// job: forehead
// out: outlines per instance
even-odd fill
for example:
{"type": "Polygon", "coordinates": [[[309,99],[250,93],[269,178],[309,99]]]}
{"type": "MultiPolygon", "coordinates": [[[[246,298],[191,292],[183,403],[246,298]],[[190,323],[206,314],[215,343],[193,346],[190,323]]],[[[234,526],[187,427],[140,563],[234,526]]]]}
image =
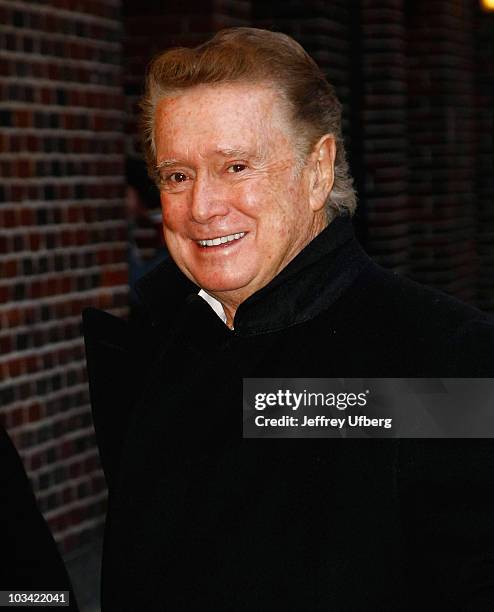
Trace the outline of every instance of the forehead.
{"type": "Polygon", "coordinates": [[[288,124],[278,93],[268,85],[228,84],[220,85],[199,85],[178,94],[163,99],[157,104],[154,125],[157,163],[169,157],[179,159],[196,155],[210,155],[220,151],[239,151],[246,150],[257,153],[289,144],[288,124]]]}

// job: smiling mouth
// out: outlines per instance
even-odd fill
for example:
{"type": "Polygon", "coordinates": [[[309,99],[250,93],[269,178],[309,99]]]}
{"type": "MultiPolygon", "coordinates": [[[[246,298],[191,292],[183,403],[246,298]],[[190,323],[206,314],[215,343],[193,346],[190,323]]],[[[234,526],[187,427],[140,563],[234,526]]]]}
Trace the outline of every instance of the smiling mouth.
{"type": "Polygon", "coordinates": [[[246,232],[237,233],[228,235],[214,238],[213,239],[199,240],[195,241],[202,247],[209,247],[216,246],[232,242],[239,240],[245,236],[246,232]]]}

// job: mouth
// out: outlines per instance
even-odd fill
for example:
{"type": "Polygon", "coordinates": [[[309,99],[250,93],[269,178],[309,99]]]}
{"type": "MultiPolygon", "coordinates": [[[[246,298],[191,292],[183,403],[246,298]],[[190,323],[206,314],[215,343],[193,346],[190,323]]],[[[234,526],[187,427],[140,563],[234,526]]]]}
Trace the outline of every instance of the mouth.
{"type": "Polygon", "coordinates": [[[228,244],[242,239],[246,234],[246,232],[239,232],[241,233],[236,233],[218,237],[211,239],[200,240],[196,240],[196,242],[200,247],[204,248],[208,248],[216,246],[220,246],[228,244]]]}

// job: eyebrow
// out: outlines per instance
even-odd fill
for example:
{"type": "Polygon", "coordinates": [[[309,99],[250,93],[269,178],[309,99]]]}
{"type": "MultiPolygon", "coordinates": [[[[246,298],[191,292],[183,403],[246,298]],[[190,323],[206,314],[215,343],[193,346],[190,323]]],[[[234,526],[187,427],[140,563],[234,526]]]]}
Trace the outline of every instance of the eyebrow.
{"type": "Polygon", "coordinates": [[[180,164],[180,161],[175,159],[172,159],[168,160],[164,160],[157,164],[156,166],[156,170],[159,171],[160,169],[165,168],[179,164],[180,164]]]}
{"type": "Polygon", "coordinates": [[[215,153],[224,157],[252,158],[255,161],[261,161],[265,158],[265,154],[263,154],[259,151],[250,151],[243,149],[222,149],[220,148],[215,150],[215,153]]]}

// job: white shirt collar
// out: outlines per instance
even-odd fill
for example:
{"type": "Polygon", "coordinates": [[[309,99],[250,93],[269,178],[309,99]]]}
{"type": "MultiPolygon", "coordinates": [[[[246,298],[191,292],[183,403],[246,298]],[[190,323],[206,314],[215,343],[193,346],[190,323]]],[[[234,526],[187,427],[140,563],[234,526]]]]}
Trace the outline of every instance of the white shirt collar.
{"type": "Polygon", "coordinates": [[[201,289],[198,294],[201,297],[207,302],[222,321],[226,324],[226,316],[224,312],[223,308],[220,302],[211,296],[202,289],[201,289]]]}

